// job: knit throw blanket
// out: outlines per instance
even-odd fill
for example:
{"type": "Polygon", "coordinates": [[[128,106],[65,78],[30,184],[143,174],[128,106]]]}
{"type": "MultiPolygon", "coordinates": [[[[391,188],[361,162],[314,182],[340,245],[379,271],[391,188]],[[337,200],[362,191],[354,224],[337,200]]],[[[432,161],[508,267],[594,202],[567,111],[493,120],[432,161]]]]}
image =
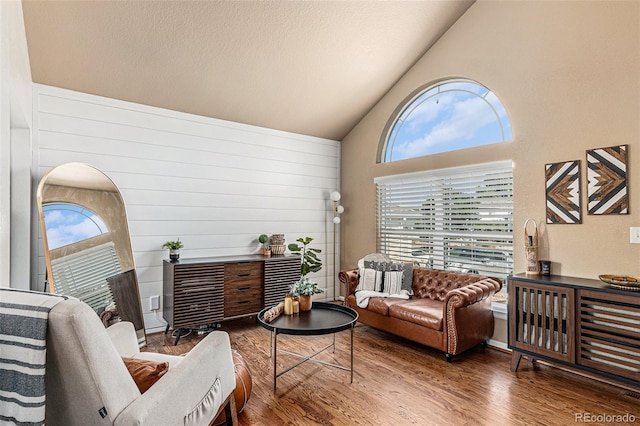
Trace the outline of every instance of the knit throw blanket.
{"type": "Polygon", "coordinates": [[[0,424],[31,425],[43,425],[45,414],[45,375],[47,325],[49,312],[56,304],[70,297],[12,289],[0,289],[0,424]]]}

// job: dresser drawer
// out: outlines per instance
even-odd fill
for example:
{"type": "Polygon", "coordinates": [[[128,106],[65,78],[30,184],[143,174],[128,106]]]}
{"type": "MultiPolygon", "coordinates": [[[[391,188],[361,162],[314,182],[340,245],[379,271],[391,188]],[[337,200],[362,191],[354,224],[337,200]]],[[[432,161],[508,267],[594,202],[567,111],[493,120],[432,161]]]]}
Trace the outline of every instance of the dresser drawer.
{"type": "Polygon", "coordinates": [[[224,309],[224,314],[225,318],[241,315],[246,315],[256,313],[260,311],[262,307],[262,302],[261,298],[251,300],[247,299],[243,300],[239,299],[229,301],[225,300],[224,309]]]}
{"type": "Polygon", "coordinates": [[[242,300],[262,300],[262,293],[263,293],[261,285],[248,285],[244,286],[231,287],[225,286],[224,290],[224,294],[225,304],[227,301],[242,300]]]}
{"type": "Polygon", "coordinates": [[[236,263],[224,263],[224,274],[225,278],[240,277],[258,277],[262,280],[263,272],[263,262],[240,262],[236,263]]]}

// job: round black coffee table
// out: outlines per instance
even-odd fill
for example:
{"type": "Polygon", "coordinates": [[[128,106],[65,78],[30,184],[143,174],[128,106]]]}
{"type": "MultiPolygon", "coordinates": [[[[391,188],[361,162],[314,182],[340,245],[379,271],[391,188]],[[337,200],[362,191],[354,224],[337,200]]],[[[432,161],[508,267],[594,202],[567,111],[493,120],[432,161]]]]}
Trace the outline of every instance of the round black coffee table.
{"type": "Polygon", "coordinates": [[[264,320],[264,315],[270,308],[263,309],[258,315],[258,320],[261,325],[271,332],[270,341],[271,348],[270,357],[273,357],[274,391],[276,387],[277,378],[305,362],[310,361],[351,372],[351,384],[353,380],[353,342],[354,328],[358,318],[358,313],[350,307],[331,303],[319,302],[313,302],[312,309],[308,311],[302,311],[298,314],[288,315],[282,314],[269,323],[264,320]],[[305,355],[277,349],[277,338],[278,334],[301,335],[306,335],[310,336],[319,335],[334,334],[332,343],[310,355],[305,355]],[[335,333],[343,331],[351,328],[350,357],[350,368],[314,359],[315,356],[330,348],[335,352],[335,333]],[[302,359],[301,361],[287,368],[279,373],[277,371],[277,351],[289,354],[302,359]]]}

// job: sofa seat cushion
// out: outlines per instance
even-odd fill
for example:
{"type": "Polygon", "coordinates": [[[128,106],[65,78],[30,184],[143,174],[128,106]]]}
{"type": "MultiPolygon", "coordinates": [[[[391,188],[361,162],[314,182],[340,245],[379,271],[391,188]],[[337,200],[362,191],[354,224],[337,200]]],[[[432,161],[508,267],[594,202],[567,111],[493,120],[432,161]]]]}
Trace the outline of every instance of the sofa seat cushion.
{"type": "Polygon", "coordinates": [[[417,324],[437,331],[441,331],[443,326],[443,303],[438,301],[432,300],[427,298],[423,299],[413,298],[409,300],[403,300],[402,303],[397,303],[389,306],[389,316],[417,324]]]}
{"type": "Polygon", "coordinates": [[[371,297],[368,302],[367,310],[377,313],[381,315],[388,316],[390,307],[398,303],[405,303],[408,301],[405,299],[397,298],[393,298],[371,297]]]}

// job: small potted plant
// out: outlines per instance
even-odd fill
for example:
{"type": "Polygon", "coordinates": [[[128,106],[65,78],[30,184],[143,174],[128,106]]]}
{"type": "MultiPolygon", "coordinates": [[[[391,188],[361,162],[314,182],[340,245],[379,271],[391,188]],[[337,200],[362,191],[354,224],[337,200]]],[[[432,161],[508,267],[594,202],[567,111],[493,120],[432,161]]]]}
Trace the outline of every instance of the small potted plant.
{"type": "Polygon", "coordinates": [[[180,249],[184,247],[183,243],[181,242],[179,238],[177,240],[173,241],[169,241],[165,242],[162,246],[162,248],[169,249],[169,256],[171,261],[174,262],[178,260],[180,256],[180,249]]]}
{"type": "Polygon", "coordinates": [[[300,310],[307,311],[311,309],[312,305],[312,295],[323,293],[324,289],[320,288],[316,282],[312,282],[306,277],[301,277],[298,281],[294,282],[290,287],[290,291],[293,295],[298,296],[299,302],[300,310]]]}
{"type": "Polygon", "coordinates": [[[260,234],[262,235],[259,235],[258,240],[262,245],[261,252],[262,255],[266,256],[270,256],[271,254],[269,247],[269,239],[268,235],[264,234],[260,234]]]}

